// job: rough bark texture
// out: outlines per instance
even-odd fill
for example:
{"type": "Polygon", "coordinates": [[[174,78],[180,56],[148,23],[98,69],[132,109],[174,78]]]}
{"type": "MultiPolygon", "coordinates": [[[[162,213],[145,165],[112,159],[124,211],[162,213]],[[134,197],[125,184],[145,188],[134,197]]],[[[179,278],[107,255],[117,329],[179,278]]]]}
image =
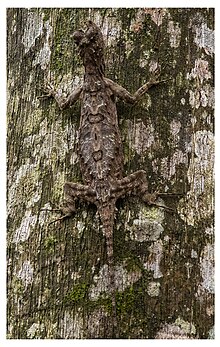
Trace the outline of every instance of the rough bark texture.
{"type": "Polygon", "coordinates": [[[162,77],[166,82],[154,88],[139,104],[133,107],[118,102],[119,123],[124,145],[126,173],[141,169],[147,170],[150,190],[185,193],[180,199],[167,199],[160,202],[177,209],[177,214],[172,214],[158,208],[149,208],[135,198],[119,201],[114,233],[114,254],[116,266],[118,323],[121,338],[170,339],[213,338],[214,292],[213,177],[214,153],[213,115],[214,103],[213,81],[214,27],[214,9],[119,9],[7,9],[8,29],[8,263],[8,338],[74,339],[79,338],[111,338],[110,327],[111,303],[108,291],[105,241],[101,231],[99,219],[93,206],[79,205],[75,218],[59,224],[46,225],[57,215],[41,210],[60,205],[63,197],[63,186],[65,181],[80,181],[81,174],[78,166],[77,147],[77,131],[79,124],[79,104],[62,113],[52,100],[39,101],[40,88],[48,78],[67,93],[83,79],[83,69],[76,51],[71,35],[89,17],[101,26],[105,37],[107,76],[132,92],[145,83],[149,75],[149,69],[158,61],[161,66],[162,77]]]}

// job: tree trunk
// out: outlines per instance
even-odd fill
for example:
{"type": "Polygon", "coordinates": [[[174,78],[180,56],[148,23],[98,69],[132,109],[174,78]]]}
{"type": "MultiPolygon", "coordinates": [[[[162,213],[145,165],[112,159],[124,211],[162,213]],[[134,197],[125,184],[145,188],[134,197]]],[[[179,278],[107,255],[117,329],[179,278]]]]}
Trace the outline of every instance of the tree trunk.
{"type": "Polygon", "coordinates": [[[57,217],[57,213],[46,211],[62,204],[64,181],[81,182],[81,174],[78,163],[77,148],[80,108],[79,104],[66,111],[60,111],[53,99],[37,99],[42,94],[41,87],[49,79],[61,90],[67,93],[83,81],[83,68],[71,35],[88,17],[101,27],[105,38],[106,76],[134,92],[147,81],[151,70],[157,62],[161,67],[161,79],[165,81],[154,88],[137,104],[132,107],[122,102],[117,103],[119,123],[123,141],[125,160],[125,175],[140,169],[147,170],[150,192],[182,193],[182,196],[165,197],[157,202],[175,210],[146,206],[136,197],[118,201],[114,232],[114,247],[117,312],[120,338],[157,339],[174,339],[213,338],[214,290],[213,178],[214,150],[213,118],[214,100],[213,84],[214,26],[214,9],[149,9],[145,8],[89,9],[14,9],[7,10],[8,98],[8,268],[8,338],[19,339],[54,339],[111,338],[111,301],[107,283],[106,246],[99,219],[94,207],[79,203],[75,217],[61,223],[47,224],[57,217]]]}

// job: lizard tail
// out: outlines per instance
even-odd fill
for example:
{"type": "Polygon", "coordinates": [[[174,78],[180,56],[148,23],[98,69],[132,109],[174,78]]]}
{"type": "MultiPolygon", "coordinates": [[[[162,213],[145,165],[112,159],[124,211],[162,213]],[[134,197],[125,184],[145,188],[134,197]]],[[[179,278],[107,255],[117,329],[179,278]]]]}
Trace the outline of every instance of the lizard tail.
{"type": "Polygon", "coordinates": [[[112,308],[112,321],[113,335],[115,338],[119,338],[118,324],[117,320],[116,299],[116,295],[115,272],[114,266],[113,245],[113,235],[114,217],[114,213],[115,205],[114,204],[110,205],[110,203],[107,207],[107,205],[102,207],[100,215],[104,233],[106,239],[107,257],[109,276],[109,290],[111,294],[112,308]]]}

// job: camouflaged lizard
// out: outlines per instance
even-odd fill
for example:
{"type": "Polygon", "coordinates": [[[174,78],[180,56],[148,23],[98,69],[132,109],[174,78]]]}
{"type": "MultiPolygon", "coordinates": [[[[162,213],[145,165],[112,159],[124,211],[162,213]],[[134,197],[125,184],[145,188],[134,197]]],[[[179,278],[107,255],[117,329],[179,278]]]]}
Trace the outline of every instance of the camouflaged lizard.
{"type": "Polygon", "coordinates": [[[81,170],[84,184],[70,182],[66,182],[64,186],[65,201],[61,209],[63,216],[56,220],[62,220],[73,215],[75,211],[75,203],[76,199],[80,199],[96,205],[101,221],[104,235],[106,239],[107,255],[110,283],[109,291],[111,292],[112,302],[113,336],[119,337],[117,320],[115,292],[116,290],[113,251],[113,233],[115,206],[117,199],[131,193],[140,197],[146,204],[160,206],[156,202],[157,197],[166,194],[149,194],[148,189],[147,176],[145,170],[139,170],[123,178],[123,153],[122,142],[118,125],[116,105],[116,96],[128,103],[133,104],[139,101],[144,94],[153,86],[157,85],[161,81],[158,81],[159,71],[152,73],[151,79],[135,92],[133,95],[121,86],[109,79],[105,77],[104,46],[103,38],[100,28],[91,21],[88,20],[86,30],[77,30],[73,35],[75,43],[78,47],[79,53],[82,59],[85,70],[83,84],[77,88],[66,98],[59,96],[49,83],[47,87],[47,96],[51,96],[55,98],[61,110],[71,106],[80,98],[81,104],[81,114],[79,132],[79,146],[78,151],[81,170]]]}

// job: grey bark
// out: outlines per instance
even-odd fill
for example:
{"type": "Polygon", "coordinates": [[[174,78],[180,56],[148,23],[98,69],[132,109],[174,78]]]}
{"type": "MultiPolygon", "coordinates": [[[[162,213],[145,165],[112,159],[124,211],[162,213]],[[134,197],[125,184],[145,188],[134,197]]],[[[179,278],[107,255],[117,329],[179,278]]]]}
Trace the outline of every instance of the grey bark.
{"type": "Polygon", "coordinates": [[[135,198],[119,201],[115,225],[114,251],[116,263],[117,293],[117,310],[121,338],[168,339],[214,338],[214,270],[213,193],[214,137],[213,131],[214,99],[213,75],[214,35],[214,9],[75,9],[7,9],[8,130],[7,149],[8,198],[7,202],[8,216],[7,252],[8,274],[7,334],[9,339],[47,339],[110,338],[111,301],[109,297],[105,242],[94,206],[79,204],[75,217],[63,223],[46,226],[57,216],[42,209],[49,209],[62,203],[64,181],[81,182],[77,154],[77,133],[79,122],[80,109],[78,104],[70,110],[61,112],[52,100],[38,101],[37,96],[41,95],[40,87],[49,79],[59,88],[67,93],[83,79],[83,69],[75,48],[71,35],[89,17],[102,27],[106,44],[106,56],[107,76],[133,92],[146,82],[151,68],[158,62],[161,66],[161,78],[167,80],[148,93],[138,105],[131,106],[118,102],[119,122],[124,144],[126,174],[141,169],[147,170],[150,191],[183,193],[183,197],[167,199],[159,202],[178,210],[173,214],[159,208],[148,207],[135,198]]]}

